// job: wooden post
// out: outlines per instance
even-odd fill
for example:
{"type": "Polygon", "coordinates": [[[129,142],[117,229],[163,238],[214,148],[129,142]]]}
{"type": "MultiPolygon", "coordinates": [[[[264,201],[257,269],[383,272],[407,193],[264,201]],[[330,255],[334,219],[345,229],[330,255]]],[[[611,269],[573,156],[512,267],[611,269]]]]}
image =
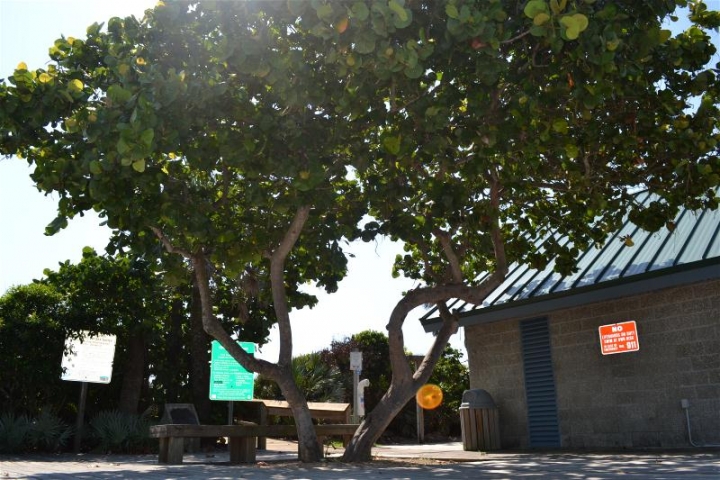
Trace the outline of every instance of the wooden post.
{"type": "MultiPolygon", "coordinates": [[[[416,399],[416,413],[417,435],[417,440],[419,444],[424,443],[424,411],[422,407],[418,404],[416,399]]],[[[411,358],[416,372],[424,357],[425,356],[419,356],[413,355],[411,358]]]]}
{"type": "Polygon", "coordinates": [[[416,409],[417,431],[417,439],[420,444],[424,443],[424,412],[422,407],[416,402],[416,409]]]}
{"type": "MultiPolygon", "coordinates": [[[[260,402],[259,405],[259,425],[267,425],[268,421],[267,417],[268,417],[267,409],[264,403],[260,402]]],[[[267,450],[267,438],[263,436],[257,436],[257,450],[267,450]]]]}

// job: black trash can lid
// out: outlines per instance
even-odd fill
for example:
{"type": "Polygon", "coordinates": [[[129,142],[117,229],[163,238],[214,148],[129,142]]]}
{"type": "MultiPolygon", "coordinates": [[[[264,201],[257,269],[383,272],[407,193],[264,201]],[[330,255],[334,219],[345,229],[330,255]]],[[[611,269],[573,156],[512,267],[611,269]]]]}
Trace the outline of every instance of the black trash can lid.
{"type": "Polygon", "coordinates": [[[486,390],[480,389],[472,389],[464,391],[460,408],[498,408],[490,394],[486,390]]]}

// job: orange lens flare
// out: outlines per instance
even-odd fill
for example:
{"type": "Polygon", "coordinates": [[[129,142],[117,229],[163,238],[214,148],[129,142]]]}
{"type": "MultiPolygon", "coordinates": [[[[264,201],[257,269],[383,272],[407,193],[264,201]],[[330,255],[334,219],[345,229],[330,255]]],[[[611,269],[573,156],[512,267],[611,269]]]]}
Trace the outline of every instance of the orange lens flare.
{"type": "Polygon", "coordinates": [[[416,394],[416,402],[424,409],[429,410],[434,409],[441,405],[443,398],[443,393],[439,386],[432,384],[427,384],[419,388],[416,394]]]}

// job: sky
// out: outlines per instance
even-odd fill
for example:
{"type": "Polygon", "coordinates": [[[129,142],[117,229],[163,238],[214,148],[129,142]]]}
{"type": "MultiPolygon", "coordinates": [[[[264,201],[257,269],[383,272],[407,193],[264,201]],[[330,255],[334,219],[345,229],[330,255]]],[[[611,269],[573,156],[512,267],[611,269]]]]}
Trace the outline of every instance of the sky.
{"type": "MultiPolygon", "coordinates": [[[[44,235],[45,226],[55,218],[57,195],[46,196],[35,187],[29,175],[32,171],[26,161],[15,158],[0,159],[0,296],[14,285],[23,285],[43,277],[43,269],[57,270],[59,263],[69,260],[74,263],[81,261],[83,247],[90,246],[102,253],[109,237],[109,230],[100,226],[98,217],[92,212],[70,221],[68,228],[50,237],[44,235]]],[[[358,332],[369,329],[386,332],[385,326],[393,307],[402,297],[402,292],[416,286],[408,279],[392,279],[390,274],[393,260],[402,247],[386,239],[377,243],[354,243],[348,250],[356,256],[349,260],[349,275],[340,284],[339,291],[331,295],[320,293],[317,307],[291,312],[295,355],[327,348],[333,340],[341,340],[358,332]]],[[[48,49],[60,35],[84,38],[87,27],[95,22],[106,22],[110,17],[133,15],[140,17],[146,8],[151,8],[157,1],[149,0],[0,0],[0,78],[8,78],[20,62],[25,62],[29,69],[39,68],[49,61],[48,49]]],[[[432,346],[433,336],[424,331],[417,320],[424,312],[416,310],[407,320],[403,331],[407,350],[417,355],[425,353],[432,346]]],[[[275,328],[268,345],[263,346],[257,356],[276,362],[279,347],[275,328]]],[[[464,351],[463,329],[451,339],[451,346],[464,351]]]]}

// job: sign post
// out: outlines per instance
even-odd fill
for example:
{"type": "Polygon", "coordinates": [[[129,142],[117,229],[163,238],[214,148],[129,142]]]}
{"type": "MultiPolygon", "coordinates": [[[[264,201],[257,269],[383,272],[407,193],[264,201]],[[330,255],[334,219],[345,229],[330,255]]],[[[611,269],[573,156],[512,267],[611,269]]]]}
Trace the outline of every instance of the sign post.
{"type": "Polygon", "coordinates": [[[607,355],[621,353],[625,353],[639,350],[639,340],[635,321],[628,321],[619,323],[605,325],[599,326],[599,334],[602,354],[607,355]]]}
{"type": "Polygon", "coordinates": [[[80,453],[86,401],[88,387],[86,383],[98,383],[109,384],[111,379],[116,340],[116,335],[98,335],[92,336],[90,331],[81,331],[78,338],[70,337],[66,339],[64,352],[61,365],[62,369],[61,379],[67,381],[77,381],[82,382],[76,424],[76,434],[74,440],[74,453],[80,453]]]}
{"type": "MultiPolygon", "coordinates": [[[[234,359],[218,341],[213,341],[211,347],[211,366],[209,395],[211,400],[224,400],[229,401],[228,408],[228,424],[233,424],[233,400],[253,400],[254,374],[248,371],[234,359]]],[[[255,353],[255,344],[251,342],[237,342],[240,347],[251,355],[255,353]]]]}
{"type": "Polygon", "coordinates": [[[359,407],[358,390],[359,378],[362,368],[362,352],[358,351],[350,351],[350,368],[353,372],[353,406],[352,423],[359,423],[360,416],[359,413],[359,407]]]}

